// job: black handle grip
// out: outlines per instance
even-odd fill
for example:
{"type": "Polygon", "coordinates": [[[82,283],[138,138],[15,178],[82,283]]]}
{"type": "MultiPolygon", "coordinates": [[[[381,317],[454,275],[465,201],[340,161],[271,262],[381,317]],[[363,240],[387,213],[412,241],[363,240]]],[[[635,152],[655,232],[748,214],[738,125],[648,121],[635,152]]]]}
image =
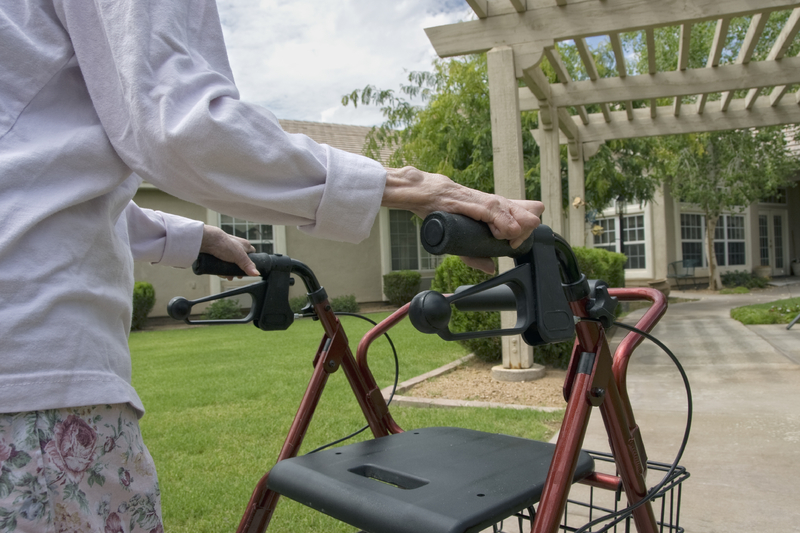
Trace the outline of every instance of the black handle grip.
{"type": "MultiPolygon", "coordinates": [[[[243,270],[233,263],[223,261],[209,254],[201,253],[192,266],[194,274],[201,275],[206,274],[229,277],[249,276],[243,270]]],[[[262,276],[269,272],[272,267],[272,259],[270,255],[263,253],[253,253],[248,255],[254,263],[262,276]]]]}
{"type": "Polygon", "coordinates": [[[528,253],[531,249],[533,241],[532,237],[525,241],[516,249],[512,248],[507,240],[498,240],[494,236],[486,223],[475,220],[466,216],[441,212],[434,212],[427,216],[423,222],[421,229],[421,240],[424,247],[429,253],[436,255],[448,254],[475,257],[518,257],[528,253]]]}
{"type": "MultiPolygon", "coordinates": [[[[517,298],[511,288],[506,285],[501,285],[458,299],[454,299],[453,304],[459,311],[512,311],[517,309],[517,298]]],[[[462,286],[457,288],[454,294],[457,297],[462,292],[472,287],[472,285],[462,286]]]]}

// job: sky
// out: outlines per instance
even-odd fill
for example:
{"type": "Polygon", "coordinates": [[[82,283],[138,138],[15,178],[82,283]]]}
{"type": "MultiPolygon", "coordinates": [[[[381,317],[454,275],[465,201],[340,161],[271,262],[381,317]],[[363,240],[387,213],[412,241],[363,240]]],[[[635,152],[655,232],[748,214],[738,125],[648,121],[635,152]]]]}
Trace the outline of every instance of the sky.
{"type": "Polygon", "coordinates": [[[409,71],[429,70],[436,56],[423,28],[468,20],[475,17],[465,0],[217,0],[231,67],[242,99],[263,105],[272,111],[278,118],[355,125],[374,125],[383,122],[379,110],[374,106],[342,107],[341,97],[367,85],[396,90],[405,82],[409,71]]]}

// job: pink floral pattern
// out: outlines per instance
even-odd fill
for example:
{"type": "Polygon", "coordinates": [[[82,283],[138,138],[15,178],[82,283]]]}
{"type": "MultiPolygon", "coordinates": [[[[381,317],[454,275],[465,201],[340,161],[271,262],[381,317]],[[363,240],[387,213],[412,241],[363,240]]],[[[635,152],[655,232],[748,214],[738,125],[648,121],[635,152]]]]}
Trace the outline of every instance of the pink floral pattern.
{"type": "Polygon", "coordinates": [[[12,533],[16,530],[53,530],[59,533],[163,533],[160,504],[160,493],[152,459],[142,441],[136,414],[128,405],[97,406],[24,413],[0,414],[0,533],[12,533]]]}

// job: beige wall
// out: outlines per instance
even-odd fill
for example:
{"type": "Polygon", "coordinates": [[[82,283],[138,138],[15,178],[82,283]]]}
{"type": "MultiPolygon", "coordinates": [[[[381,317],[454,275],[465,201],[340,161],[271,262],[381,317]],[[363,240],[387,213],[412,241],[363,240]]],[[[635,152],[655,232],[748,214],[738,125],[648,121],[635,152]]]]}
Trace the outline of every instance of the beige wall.
{"type": "MultiPolygon", "coordinates": [[[[134,268],[135,281],[146,281],[153,284],[156,294],[156,302],[150,316],[155,317],[167,316],[166,307],[170,299],[176,296],[183,296],[189,299],[196,299],[210,294],[210,279],[206,276],[195,276],[190,269],[181,269],[156,265],[136,261],[134,268]]],[[[137,191],[134,200],[140,207],[162,211],[198,220],[205,221],[207,209],[177,198],[155,188],[146,185],[137,191]]]]}
{"type": "MultiPolygon", "coordinates": [[[[383,300],[379,222],[377,218],[367,239],[358,244],[353,244],[329,241],[312,237],[292,227],[286,227],[286,255],[303,262],[313,270],[321,284],[331,298],[353,294],[359,302],[375,302],[383,300]]],[[[305,288],[299,282],[291,291],[291,297],[305,295],[305,288]]]]}

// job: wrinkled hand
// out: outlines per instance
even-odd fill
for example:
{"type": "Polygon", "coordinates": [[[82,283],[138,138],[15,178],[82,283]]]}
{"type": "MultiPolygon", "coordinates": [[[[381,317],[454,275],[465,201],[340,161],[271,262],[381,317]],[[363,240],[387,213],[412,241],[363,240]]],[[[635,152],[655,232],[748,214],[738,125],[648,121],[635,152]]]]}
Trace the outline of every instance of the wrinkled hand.
{"type": "MultiPolygon", "coordinates": [[[[239,237],[233,236],[214,226],[205,225],[200,250],[200,252],[210,254],[224,261],[234,263],[250,276],[258,276],[260,275],[255,265],[249,258],[247,254],[252,253],[256,251],[250,242],[239,237]]],[[[234,278],[228,277],[229,281],[234,278]]]]}
{"type": "MultiPolygon", "coordinates": [[[[485,193],[459,185],[443,175],[423,172],[411,167],[406,167],[401,169],[387,169],[386,187],[384,191],[382,206],[407,209],[422,218],[435,211],[443,211],[451,213],[462,214],[487,223],[494,237],[508,240],[512,248],[518,248],[541,222],[539,217],[544,211],[545,207],[541,202],[524,200],[511,200],[498,195],[485,193]]],[[[494,273],[494,264],[490,258],[462,258],[467,265],[490,273],[494,273]]]]}

